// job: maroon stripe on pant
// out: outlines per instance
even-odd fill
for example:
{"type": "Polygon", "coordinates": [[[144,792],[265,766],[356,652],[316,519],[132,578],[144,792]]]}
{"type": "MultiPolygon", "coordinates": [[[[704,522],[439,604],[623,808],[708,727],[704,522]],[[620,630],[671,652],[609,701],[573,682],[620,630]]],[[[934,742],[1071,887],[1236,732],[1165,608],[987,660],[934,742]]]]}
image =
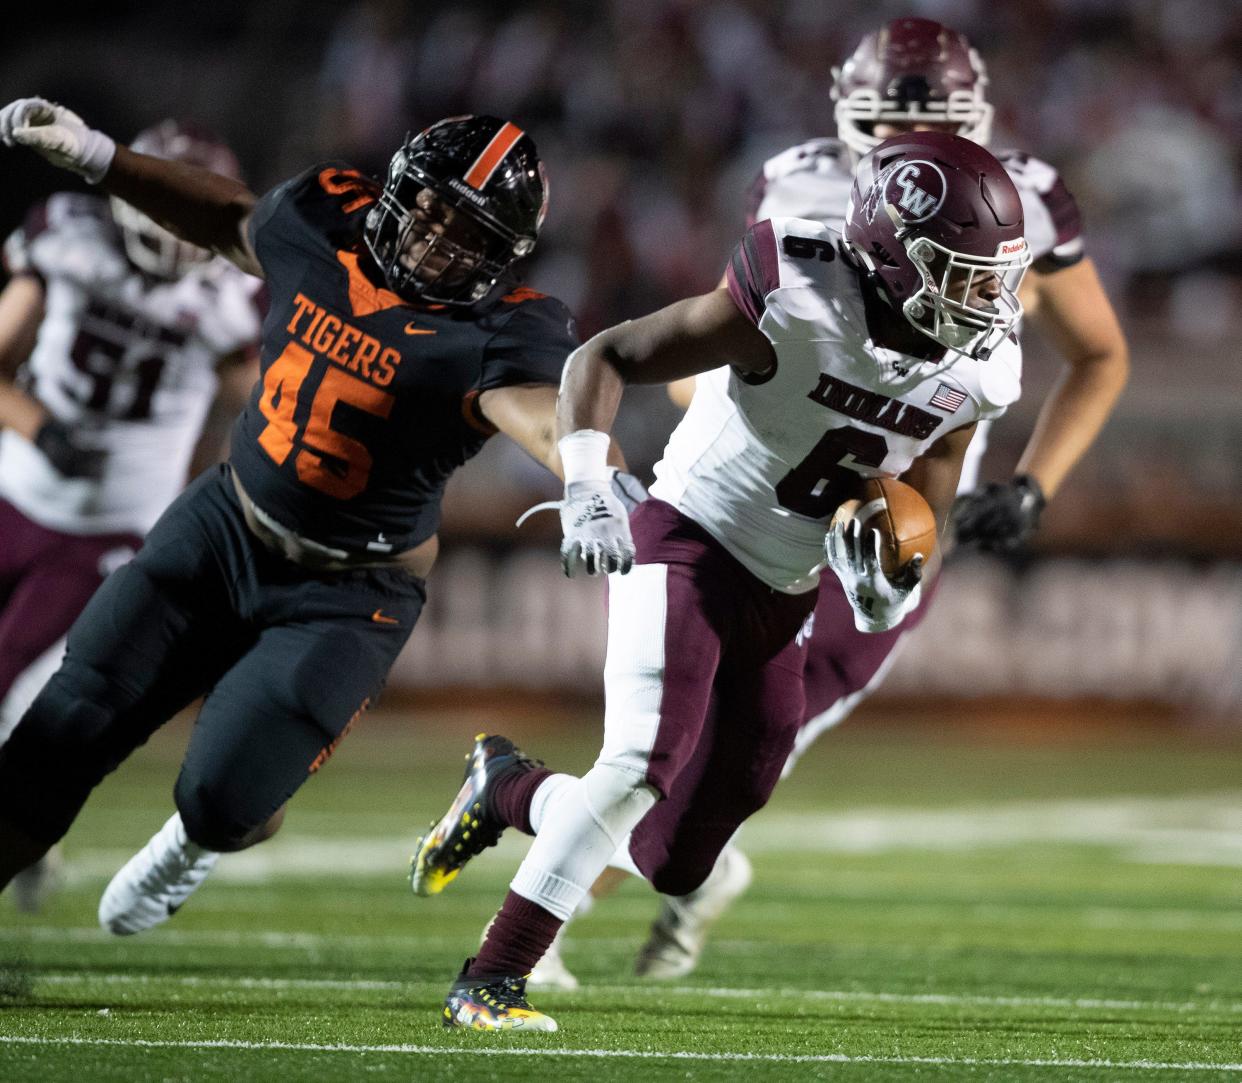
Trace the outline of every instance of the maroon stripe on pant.
{"type": "Polygon", "coordinates": [[[752,575],[705,530],[662,501],[649,499],[630,517],[640,564],[666,564],[665,668],[659,721],[646,777],[665,797],[635,828],[630,852],[641,870],[660,890],[682,895],[703,881],[723,846],[746,817],[766,802],[791,747],[803,714],[802,671],[805,651],[796,638],[815,602],[815,594],[789,595],[771,590],[752,575]]]}

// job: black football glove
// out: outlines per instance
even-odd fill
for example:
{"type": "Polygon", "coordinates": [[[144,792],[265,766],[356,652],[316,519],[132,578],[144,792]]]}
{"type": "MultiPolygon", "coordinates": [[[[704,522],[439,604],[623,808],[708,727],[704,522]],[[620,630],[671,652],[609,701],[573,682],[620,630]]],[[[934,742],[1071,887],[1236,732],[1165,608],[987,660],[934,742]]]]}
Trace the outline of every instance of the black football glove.
{"type": "Polygon", "coordinates": [[[1046,504],[1046,499],[1038,482],[1029,475],[1020,475],[1004,483],[990,483],[981,489],[958,498],[953,507],[951,518],[956,540],[959,545],[975,545],[986,552],[1012,553],[1025,543],[1037,529],[1040,516],[1046,504]]]}
{"type": "Polygon", "coordinates": [[[611,487],[614,494],[628,513],[632,513],[639,504],[648,498],[648,493],[645,487],[639,479],[633,475],[614,468],[611,472],[611,487]]]}
{"type": "Polygon", "coordinates": [[[43,453],[59,473],[69,478],[99,479],[102,475],[104,463],[104,452],[79,445],[76,441],[72,430],[62,422],[54,418],[48,418],[35,434],[34,443],[43,453]]]}

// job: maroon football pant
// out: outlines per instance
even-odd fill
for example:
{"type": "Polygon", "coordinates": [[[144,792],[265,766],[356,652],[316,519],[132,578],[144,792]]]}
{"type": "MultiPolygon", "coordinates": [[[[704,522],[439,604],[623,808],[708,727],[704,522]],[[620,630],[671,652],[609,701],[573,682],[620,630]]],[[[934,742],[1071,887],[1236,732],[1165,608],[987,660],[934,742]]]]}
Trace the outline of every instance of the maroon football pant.
{"type": "Polygon", "coordinates": [[[0,629],[0,701],[7,694],[17,677],[65,634],[107,574],[136,551],[142,542],[138,536],[126,533],[75,535],[52,530],[35,523],[6,501],[0,500],[0,629]]]}
{"type": "Polygon", "coordinates": [[[790,595],[771,590],[752,575],[707,532],[663,501],[647,500],[630,517],[637,550],[636,570],[610,581],[609,652],[605,675],[608,698],[605,744],[600,760],[643,771],[647,782],[665,797],[632,830],[630,852],[639,869],[662,892],[681,896],[706,879],[718,855],[745,818],[764,805],[778,780],[803,715],[802,670],[805,652],[798,635],[814,603],[814,594],[790,595]]]}

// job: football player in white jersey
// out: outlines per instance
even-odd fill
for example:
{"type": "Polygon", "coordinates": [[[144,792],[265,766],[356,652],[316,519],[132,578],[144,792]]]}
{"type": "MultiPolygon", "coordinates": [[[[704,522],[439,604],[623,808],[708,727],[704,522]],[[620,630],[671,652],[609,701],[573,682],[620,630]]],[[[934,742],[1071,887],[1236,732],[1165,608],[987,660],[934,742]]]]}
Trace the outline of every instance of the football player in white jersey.
{"type": "Polygon", "coordinates": [[[943,530],[977,422],[998,416],[1020,395],[1021,356],[1014,329],[1022,313],[1016,290],[1029,261],[1020,196],[1001,164],[979,145],[946,132],[921,132],[884,141],[857,168],[844,233],[812,220],[777,219],[754,225],[732,257],[725,287],[605,331],[572,354],[562,381],[557,423],[566,481],[561,554],[566,573],[610,574],[604,744],[594,766],[583,778],[554,774],[498,737],[479,737],[462,787],[448,811],[420,844],[412,873],[415,892],[437,894],[509,825],[537,835],[476,958],[468,960],[445,1000],[444,1024],[479,1029],[556,1030],[556,1023],[525,1001],[525,978],[618,849],[662,893],[682,897],[700,887],[741,822],[766,802],[791,751],[804,711],[805,630],[825,563],[836,575],[834,616],[871,635],[893,628],[919,603],[922,577],[934,575],[940,549],[887,576],[880,566],[878,533],[863,535],[856,519],[825,534],[830,518],[863,477],[901,476],[925,496],[943,530]],[[628,515],[607,481],[608,434],[626,383],[662,383],[708,372],[669,442],[649,498],[628,515]]]}
{"type": "MultiPolygon", "coordinates": [[[[1099,434],[1128,378],[1128,346],[1091,259],[1085,254],[1078,206],[1055,168],[1018,150],[995,152],[1019,190],[1033,265],[1021,284],[1025,318],[1061,353],[1066,370],[1044,404],[1035,429],[1010,481],[977,485],[990,422],[982,419],[964,461],[951,528],[957,542],[1000,552],[1013,551],[1035,531],[1042,509],[1099,434]]],[[[986,96],[987,78],[983,62],[963,35],[932,20],[902,17],[865,36],[849,59],[833,75],[837,138],[816,138],[785,150],[766,161],[750,191],[746,223],[782,216],[809,218],[842,228],[856,162],[882,139],[903,131],[947,130],[987,146],[994,111],[986,96]]],[[[898,647],[928,612],[935,585],[930,583],[923,602],[898,629],[879,635],[859,635],[847,620],[833,622],[827,612],[816,612],[808,648],[805,718],[784,774],[822,733],[840,723],[880,684],[896,659],[898,647]]],[[[704,885],[687,897],[666,897],[636,962],[636,974],[656,980],[684,976],[696,967],[709,927],[750,883],[750,865],[741,849],[730,843],[704,885]]],[[[554,949],[540,963],[531,979],[564,988],[577,984],[554,949]]],[[[669,387],[676,404],[688,408],[696,384],[692,378],[669,387]]],[[[625,873],[610,869],[595,890],[605,894],[625,873]]]]}
{"type": "MultiPolygon", "coordinates": [[[[9,281],[0,298],[0,530],[4,539],[0,570],[0,744],[61,659],[65,632],[108,573],[135,553],[146,531],[186,482],[197,446],[203,458],[218,457],[221,429],[206,424],[214,404],[220,414],[239,406],[257,374],[255,349],[260,329],[257,280],[179,240],[127,205],[92,195],[59,193],[34,208],[3,246],[9,281]]],[[[237,177],[240,168],[228,146],[190,124],[167,120],[137,135],[133,146],[156,156],[204,164],[237,177]]],[[[43,864],[17,877],[13,897],[24,909],[36,906],[50,865],[43,864]]]]}
{"type": "MultiPolygon", "coordinates": [[[[1001,552],[1016,549],[1036,530],[1041,510],[1097,436],[1128,378],[1128,346],[1091,259],[1085,254],[1078,206],[1054,167],[1018,150],[995,152],[1020,192],[1033,267],[1021,283],[1025,318],[1060,351],[1066,369],[1042,408],[1037,425],[1010,481],[977,486],[990,420],[981,420],[964,461],[951,527],[957,542],[1001,552]]],[[[943,130],[985,145],[990,141],[993,109],[986,95],[988,81],[983,61],[962,34],[928,19],[898,18],[866,36],[834,76],[832,95],[838,136],[810,139],[766,160],[749,193],[746,224],[789,215],[843,227],[856,162],[883,139],[904,131],[943,130]]],[[[923,601],[898,628],[879,634],[859,634],[849,620],[832,620],[832,594],[814,617],[805,674],[806,707],[803,723],[783,772],[787,775],[816,738],[842,721],[880,684],[896,659],[898,647],[927,613],[936,585],[929,581],[923,601]]],[[[740,848],[730,842],[706,881],[688,896],[667,896],[634,965],[639,977],[670,979],[690,973],[696,967],[710,927],[751,882],[751,865],[740,848]]],[[[559,936],[531,974],[530,986],[572,990],[578,982],[559,954],[559,936]]],[[[629,874],[624,853],[592,889],[593,896],[607,894],[629,874]]],[[[690,378],[670,384],[670,398],[684,409],[690,406],[697,380],[690,378]]]]}

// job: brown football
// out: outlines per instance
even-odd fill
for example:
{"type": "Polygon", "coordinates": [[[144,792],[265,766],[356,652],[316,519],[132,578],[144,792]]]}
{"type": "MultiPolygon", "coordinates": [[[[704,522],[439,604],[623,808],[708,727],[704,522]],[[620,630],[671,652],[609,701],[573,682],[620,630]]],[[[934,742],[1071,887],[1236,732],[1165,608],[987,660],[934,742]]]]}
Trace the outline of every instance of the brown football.
{"type": "Polygon", "coordinates": [[[931,507],[916,488],[895,479],[877,478],[863,480],[854,497],[842,503],[834,514],[832,522],[853,517],[861,519],[863,531],[880,530],[882,565],[886,575],[893,576],[906,566],[916,553],[921,553],[927,561],[936,547],[937,525],[931,507]]]}

